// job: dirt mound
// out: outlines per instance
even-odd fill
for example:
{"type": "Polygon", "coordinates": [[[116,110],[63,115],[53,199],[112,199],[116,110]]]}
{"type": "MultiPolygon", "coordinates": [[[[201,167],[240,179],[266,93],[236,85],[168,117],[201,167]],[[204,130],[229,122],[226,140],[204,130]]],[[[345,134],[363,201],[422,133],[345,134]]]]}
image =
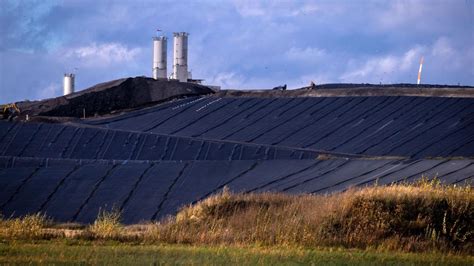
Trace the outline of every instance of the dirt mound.
{"type": "Polygon", "coordinates": [[[189,96],[201,95],[213,93],[210,88],[197,84],[180,82],[172,80],[156,80],[144,77],[137,77],[133,78],[120,79],[104,83],[98,84],[88,89],[65,96],[31,102],[21,102],[17,103],[22,112],[20,119],[27,115],[34,116],[81,117],[85,114],[86,116],[101,115],[125,109],[135,108],[166,101],[177,98],[189,96]]]}

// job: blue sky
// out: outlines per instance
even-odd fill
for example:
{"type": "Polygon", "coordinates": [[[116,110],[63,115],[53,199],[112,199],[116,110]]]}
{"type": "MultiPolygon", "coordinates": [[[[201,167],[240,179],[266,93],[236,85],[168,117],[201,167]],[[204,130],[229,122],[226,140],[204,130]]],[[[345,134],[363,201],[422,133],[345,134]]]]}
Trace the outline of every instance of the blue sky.
{"type": "MultiPolygon", "coordinates": [[[[80,90],[101,82],[129,76],[151,76],[151,39],[158,27],[172,40],[172,32],[189,31],[189,66],[195,78],[204,78],[208,84],[220,85],[224,88],[261,89],[287,84],[291,88],[306,86],[312,80],[318,83],[415,83],[420,57],[424,56],[422,83],[474,85],[474,1],[470,0],[341,1],[215,0],[139,0],[135,1],[57,0],[1,0],[0,5],[0,102],[41,99],[61,95],[63,74],[77,68],[76,89],[80,90]]],[[[171,41],[168,42],[168,69],[171,69],[171,41]]]]}

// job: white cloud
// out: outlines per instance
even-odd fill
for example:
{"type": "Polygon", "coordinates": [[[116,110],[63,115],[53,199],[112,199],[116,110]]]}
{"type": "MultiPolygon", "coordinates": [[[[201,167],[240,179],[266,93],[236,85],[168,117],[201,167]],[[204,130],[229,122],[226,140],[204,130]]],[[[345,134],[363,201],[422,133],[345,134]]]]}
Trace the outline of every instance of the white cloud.
{"type": "Polygon", "coordinates": [[[264,17],[268,18],[283,17],[291,17],[303,15],[308,15],[313,14],[321,10],[320,6],[316,5],[313,1],[302,4],[301,2],[295,1],[266,1],[244,0],[234,0],[233,2],[234,6],[239,14],[243,17],[264,17]]]}
{"type": "Polygon", "coordinates": [[[415,82],[421,56],[425,58],[424,63],[423,74],[427,83],[438,82],[446,82],[446,76],[451,75],[458,72],[467,71],[474,73],[472,66],[474,61],[474,53],[464,53],[456,47],[450,39],[446,37],[440,37],[428,46],[415,46],[403,53],[399,54],[389,54],[381,56],[371,57],[363,57],[350,60],[346,66],[346,71],[338,78],[344,82],[366,82],[379,83],[377,82],[389,83],[393,81],[400,82],[415,82]],[[465,69],[470,64],[472,69],[465,69]]]}
{"type": "Polygon", "coordinates": [[[307,47],[303,49],[304,48],[291,47],[285,54],[287,58],[291,60],[302,61],[313,61],[326,55],[326,51],[324,49],[320,49],[315,47],[307,47]]]}
{"type": "Polygon", "coordinates": [[[449,39],[445,37],[441,37],[434,43],[431,54],[436,57],[445,58],[452,58],[456,53],[450,43],[449,39]]]}
{"type": "Polygon", "coordinates": [[[365,64],[359,65],[355,67],[351,67],[350,70],[345,72],[340,78],[343,82],[358,82],[369,81],[369,80],[373,82],[374,78],[379,76],[388,72],[392,72],[395,66],[396,62],[396,58],[392,56],[385,56],[383,57],[378,57],[368,60],[365,64]]]}
{"type": "Polygon", "coordinates": [[[404,53],[399,55],[386,55],[369,58],[362,58],[359,60],[351,60],[348,65],[348,70],[338,78],[344,82],[353,82],[390,83],[394,81],[400,82],[399,77],[406,76],[411,70],[414,74],[417,69],[419,59],[423,53],[425,48],[419,46],[415,46],[404,53]],[[365,60],[365,63],[360,62],[365,60]]]}
{"type": "Polygon", "coordinates": [[[415,19],[420,16],[420,12],[424,9],[422,2],[418,1],[391,1],[389,6],[379,12],[375,13],[375,18],[379,27],[386,29],[394,28],[404,24],[408,22],[411,22],[415,19]]]}
{"type": "Polygon", "coordinates": [[[410,69],[416,61],[416,60],[420,59],[418,57],[422,54],[425,49],[421,47],[416,47],[407,51],[403,56],[400,61],[400,70],[402,71],[406,71],[410,69]]]}
{"type": "Polygon", "coordinates": [[[455,72],[461,70],[463,71],[470,70],[472,74],[474,71],[473,67],[474,57],[472,53],[473,47],[471,46],[470,50],[464,51],[463,49],[459,49],[459,43],[455,43],[450,39],[444,36],[437,39],[432,46],[430,54],[428,54],[430,61],[437,64],[439,68],[443,69],[446,71],[453,71],[455,72]]]}
{"type": "Polygon", "coordinates": [[[219,73],[213,77],[209,80],[209,84],[218,85],[223,87],[224,88],[238,88],[242,86],[243,84],[243,77],[239,76],[237,73],[233,72],[221,72],[223,73],[219,73]]]}
{"type": "Polygon", "coordinates": [[[294,9],[291,13],[292,16],[305,15],[307,15],[315,13],[318,11],[320,11],[320,7],[313,3],[308,3],[299,8],[294,9]]]}
{"type": "Polygon", "coordinates": [[[370,5],[370,12],[366,13],[369,20],[368,22],[374,29],[381,30],[385,32],[390,31],[400,31],[414,33],[418,33],[422,36],[428,33],[445,34],[449,34],[457,29],[452,27],[457,27],[456,23],[460,21],[464,21],[466,29],[472,28],[472,1],[464,0],[452,0],[448,1],[442,0],[431,0],[427,1],[413,0],[392,0],[385,4],[380,4],[375,1],[370,5]]]}
{"type": "Polygon", "coordinates": [[[65,53],[66,57],[79,60],[79,62],[85,65],[94,66],[106,66],[111,64],[129,62],[134,60],[140,52],[140,48],[129,48],[119,43],[115,43],[105,43],[101,44],[93,43],[91,45],[79,47],[70,50],[65,53]]]}
{"type": "Polygon", "coordinates": [[[235,0],[234,3],[236,9],[239,14],[244,17],[261,16],[263,16],[267,14],[265,11],[264,7],[262,6],[261,2],[249,0],[235,0]]]}
{"type": "Polygon", "coordinates": [[[59,96],[57,95],[61,95],[61,89],[60,84],[56,83],[50,83],[50,84],[43,88],[39,90],[38,94],[37,96],[41,99],[49,98],[59,96]]]}

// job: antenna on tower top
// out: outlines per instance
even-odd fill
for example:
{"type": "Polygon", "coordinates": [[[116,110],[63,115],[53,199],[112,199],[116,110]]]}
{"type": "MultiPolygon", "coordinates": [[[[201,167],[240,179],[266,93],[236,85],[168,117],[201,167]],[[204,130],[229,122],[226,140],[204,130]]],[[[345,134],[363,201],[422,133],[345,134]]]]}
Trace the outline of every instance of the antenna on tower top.
{"type": "Polygon", "coordinates": [[[163,35],[163,31],[161,29],[157,28],[156,31],[156,35],[158,36],[162,36],[163,35]]]}
{"type": "Polygon", "coordinates": [[[424,60],[424,59],[423,55],[420,60],[420,64],[419,68],[417,81],[417,85],[420,85],[421,80],[421,76],[422,68],[424,60]]]}

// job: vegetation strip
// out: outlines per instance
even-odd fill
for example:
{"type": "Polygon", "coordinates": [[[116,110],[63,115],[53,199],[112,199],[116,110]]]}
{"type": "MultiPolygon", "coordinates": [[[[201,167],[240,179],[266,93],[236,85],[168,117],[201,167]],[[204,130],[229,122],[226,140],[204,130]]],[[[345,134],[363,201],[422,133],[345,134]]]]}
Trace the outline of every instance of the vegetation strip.
{"type": "Polygon", "coordinates": [[[185,207],[174,217],[169,217],[158,222],[125,226],[120,223],[120,210],[116,209],[110,212],[101,211],[96,221],[91,225],[55,224],[42,214],[0,220],[0,241],[8,243],[12,241],[40,241],[46,239],[88,241],[115,241],[119,243],[162,244],[176,244],[308,248],[355,248],[361,250],[369,250],[407,252],[432,252],[470,256],[474,255],[474,227],[472,223],[474,219],[474,193],[471,186],[460,187],[454,185],[446,186],[441,184],[436,180],[425,180],[414,185],[402,184],[369,187],[330,195],[294,195],[271,193],[232,194],[225,187],[221,193],[213,195],[198,203],[185,207]]]}
{"type": "Polygon", "coordinates": [[[118,265],[166,265],[170,264],[199,265],[308,265],[419,265],[472,265],[474,261],[473,257],[466,257],[433,253],[414,254],[414,253],[385,252],[352,250],[340,248],[332,249],[304,249],[280,247],[276,248],[248,247],[219,247],[176,245],[134,245],[111,242],[96,244],[89,241],[77,242],[57,241],[43,242],[33,244],[24,242],[6,243],[0,243],[0,264],[63,264],[74,263],[118,265]]]}

